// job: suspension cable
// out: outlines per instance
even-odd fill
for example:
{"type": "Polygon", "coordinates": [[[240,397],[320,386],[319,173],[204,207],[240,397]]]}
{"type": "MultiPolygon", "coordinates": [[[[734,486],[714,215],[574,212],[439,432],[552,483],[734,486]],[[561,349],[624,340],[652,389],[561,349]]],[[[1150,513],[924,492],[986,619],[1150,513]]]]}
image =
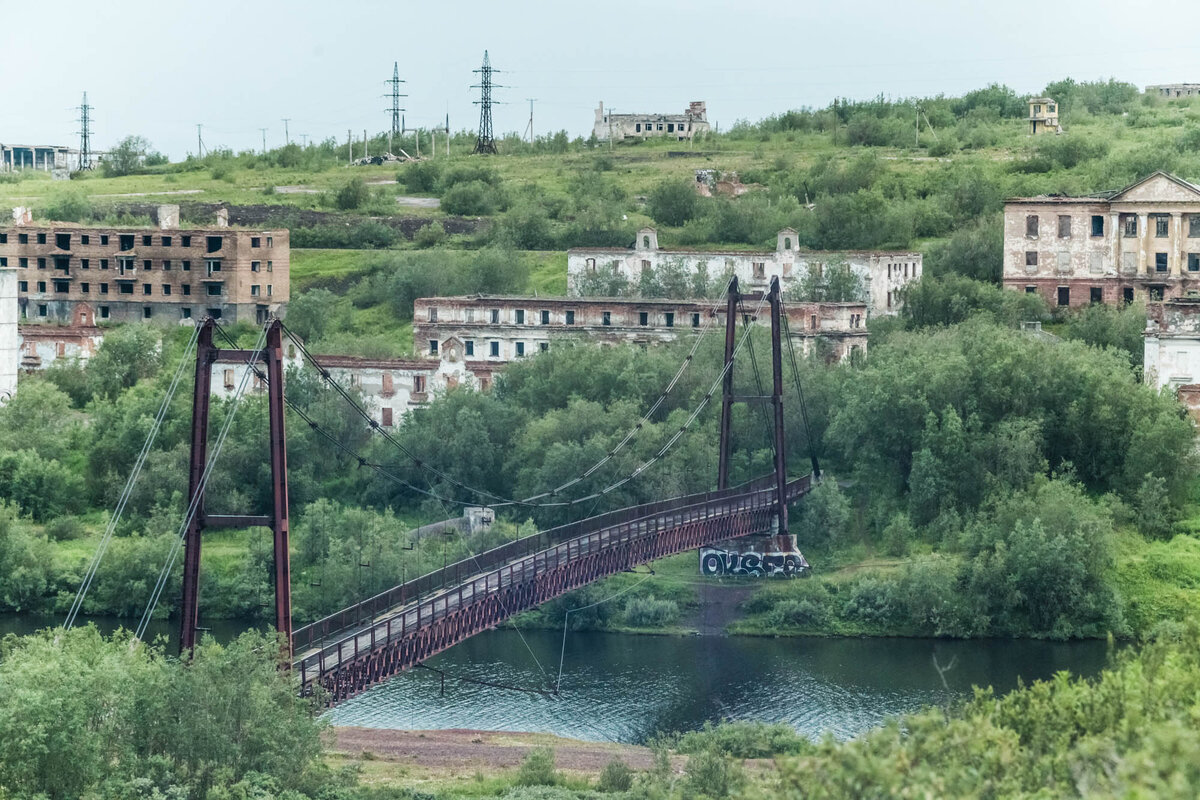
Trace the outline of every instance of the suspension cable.
{"type": "Polygon", "coordinates": [[[200,326],[195,326],[164,396],[141,450],[136,458],[129,475],[95,552],[88,566],[64,623],[64,628],[69,629],[73,626],[83,606],[86,596],[94,582],[99,567],[129,500],[169,409],[198,340],[200,326]]]}
{"type": "Polygon", "coordinates": [[[249,368],[243,371],[226,418],[216,440],[178,531],[148,602],[144,613],[135,633],[135,638],[139,640],[143,639],[145,632],[167,583],[174,564],[183,543],[185,533],[196,514],[214,466],[228,435],[254,365],[263,352],[268,325],[264,325],[250,357],[249,368]]]}
{"type": "MultiPolygon", "coordinates": [[[[762,379],[760,372],[752,339],[748,343],[748,348],[756,389],[760,398],[765,396],[762,379]]],[[[763,430],[768,440],[770,449],[774,458],[776,449],[774,437],[770,432],[774,425],[769,416],[765,406],[760,402],[756,402],[763,422],[763,430]]],[[[743,307],[742,312],[744,325],[748,330],[751,320],[750,316],[743,307]]],[[[739,298],[739,305],[742,303],[739,298]]]]}
{"type": "Polygon", "coordinates": [[[800,379],[794,344],[792,339],[788,317],[781,296],[780,300],[781,316],[783,330],[788,346],[793,377],[797,393],[812,466],[814,479],[819,479],[821,474],[806,403],[800,379]]]}

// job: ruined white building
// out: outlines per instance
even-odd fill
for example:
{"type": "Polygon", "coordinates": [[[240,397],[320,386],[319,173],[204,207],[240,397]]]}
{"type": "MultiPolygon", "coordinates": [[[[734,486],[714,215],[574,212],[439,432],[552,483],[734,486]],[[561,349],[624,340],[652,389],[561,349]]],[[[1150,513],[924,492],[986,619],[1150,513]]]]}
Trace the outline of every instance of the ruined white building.
{"type": "Polygon", "coordinates": [[[1200,84],[1194,83],[1176,83],[1174,84],[1148,85],[1145,89],[1145,94],[1150,95],[1155,95],[1169,99],[1184,97],[1200,96],[1200,84]]]}
{"type": "Polygon", "coordinates": [[[710,127],[706,117],[706,104],[702,101],[693,101],[683,114],[613,113],[605,110],[602,101],[595,111],[593,134],[597,140],[622,141],[627,138],[642,139],[654,137],[665,137],[688,141],[698,134],[709,132],[710,127]]]}
{"type": "MultiPolygon", "coordinates": [[[[725,300],[711,302],[662,299],[530,297],[478,296],[420,298],[414,303],[414,341],[418,354],[451,359],[460,351],[473,372],[481,374],[490,368],[497,369],[508,362],[548,350],[552,343],[572,340],[608,344],[659,344],[715,327],[717,338],[724,335],[725,300]]],[[[792,339],[806,354],[819,347],[830,362],[865,354],[868,334],[865,325],[867,310],[865,303],[794,303],[784,303],[792,339]]]]}
{"type": "Polygon", "coordinates": [[[16,270],[12,268],[0,268],[0,404],[6,402],[16,390],[18,370],[18,311],[16,270]]]}
{"type": "Polygon", "coordinates": [[[1177,299],[1147,305],[1147,325],[1144,335],[1144,382],[1150,386],[1175,393],[1188,408],[1194,418],[1200,419],[1200,299],[1177,299]]]}
{"type": "Polygon", "coordinates": [[[844,263],[861,278],[868,315],[896,314],[900,305],[900,290],[922,275],[922,256],[919,252],[894,251],[805,252],[798,249],[797,232],[789,228],[779,231],[776,251],[740,251],[664,250],[659,248],[656,229],[648,227],[639,230],[632,248],[573,248],[568,251],[568,292],[579,297],[583,278],[599,269],[615,269],[633,285],[637,284],[644,270],[651,269],[657,272],[667,265],[677,266],[691,275],[703,269],[711,282],[731,274],[736,275],[744,293],[767,289],[772,278],[778,276],[785,291],[814,270],[819,274],[828,265],[844,263]]]}

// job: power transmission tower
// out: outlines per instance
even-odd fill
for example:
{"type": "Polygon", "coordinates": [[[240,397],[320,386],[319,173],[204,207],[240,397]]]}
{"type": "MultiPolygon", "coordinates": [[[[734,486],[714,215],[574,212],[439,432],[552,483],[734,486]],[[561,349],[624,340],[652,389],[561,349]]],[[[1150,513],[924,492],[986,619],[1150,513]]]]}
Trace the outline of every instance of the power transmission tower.
{"type": "Polygon", "coordinates": [[[90,144],[91,136],[91,114],[92,108],[88,103],[86,90],[83,94],[82,104],[78,109],[80,113],[80,129],[79,170],[92,169],[92,157],[90,144]]]}
{"type": "Polygon", "coordinates": [[[485,49],[482,67],[472,72],[480,75],[480,83],[471,86],[481,90],[480,100],[474,102],[480,106],[481,112],[478,135],[473,153],[480,154],[497,154],[497,150],[493,133],[492,108],[494,102],[492,98],[492,89],[497,88],[505,88],[493,83],[492,76],[497,71],[491,67],[488,53],[485,49]]]}
{"type": "Polygon", "coordinates": [[[534,103],[537,98],[526,98],[530,105],[530,113],[529,120],[526,131],[528,134],[530,144],[532,144],[534,140],[534,131],[533,127],[534,113],[534,103]]]}
{"type": "Polygon", "coordinates": [[[391,95],[392,102],[390,110],[391,114],[391,128],[389,134],[388,153],[392,153],[394,140],[399,140],[403,133],[404,126],[402,120],[401,113],[407,110],[400,107],[400,98],[408,95],[400,93],[400,84],[406,82],[398,78],[398,62],[394,62],[393,77],[385,82],[391,84],[391,95]]]}

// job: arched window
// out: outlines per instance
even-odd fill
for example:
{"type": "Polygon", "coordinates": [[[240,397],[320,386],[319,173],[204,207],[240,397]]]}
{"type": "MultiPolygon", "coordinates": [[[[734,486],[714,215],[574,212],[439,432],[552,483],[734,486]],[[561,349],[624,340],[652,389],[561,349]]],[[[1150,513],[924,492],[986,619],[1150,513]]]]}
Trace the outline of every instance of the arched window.
{"type": "Polygon", "coordinates": [[[790,237],[785,237],[784,242],[784,250],[788,250],[792,249],[792,241],[790,237]]]}
{"type": "Polygon", "coordinates": [[[649,248],[650,242],[649,236],[643,236],[642,243],[643,248],[649,248]]]}

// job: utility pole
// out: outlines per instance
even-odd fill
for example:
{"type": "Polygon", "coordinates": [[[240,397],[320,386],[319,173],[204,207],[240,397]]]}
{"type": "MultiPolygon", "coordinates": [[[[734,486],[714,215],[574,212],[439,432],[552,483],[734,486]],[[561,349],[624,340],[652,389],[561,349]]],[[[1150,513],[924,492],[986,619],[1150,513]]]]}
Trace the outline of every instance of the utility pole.
{"type": "Polygon", "coordinates": [[[400,98],[408,95],[399,93],[400,84],[406,82],[399,79],[398,70],[398,62],[394,62],[393,77],[385,82],[391,84],[391,125],[389,133],[388,151],[391,155],[393,148],[393,140],[401,139],[403,126],[401,119],[401,113],[406,110],[400,107],[400,98]]]}
{"type": "Polygon", "coordinates": [[[288,126],[291,118],[283,118],[282,121],[285,126],[285,144],[290,146],[290,138],[288,126]]]}
{"type": "Polygon", "coordinates": [[[353,156],[352,149],[353,145],[352,138],[352,132],[350,128],[347,131],[348,155],[348,165],[353,165],[353,156]]]}
{"type": "Polygon", "coordinates": [[[307,134],[301,133],[303,134],[299,134],[302,140],[302,148],[306,148],[307,146],[307,134]]]}
{"type": "Polygon", "coordinates": [[[266,146],[266,136],[267,128],[259,128],[262,135],[262,151],[265,155],[267,149],[266,146]]]}
{"type": "Polygon", "coordinates": [[[80,112],[80,132],[79,170],[92,169],[92,157],[90,144],[91,134],[90,124],[92,107],[88,103],[86,90],[83,94],[81,106],[77,108],[80,112]]]}
{"type": "Polygon", "coordinates": [[[613,147],[613,134],[612,125],[613,109],[609,108],[607,111],[608,125],[608,140],[610,153],[613,147]]]}
{"type": "Polygon", "coordinates": [[[526,98],[530,105],[530,112],[529,121],[527,126],[527,130],[529,138],[529,143],[532,144],[534,140],[534,130],[533,126],[534,116],[534,103],[537,98],[526,98]]]}
{"type": "Polygon", "coordinates": [[[201,133],[202,129],[202,124],[197,123],[197,127],[198,143],[198,157],[203,157],[204,147],[201,133]]]}
{"type": "Polygon", "coordinates": [[[364,158],[369,158],[369,148],[367,134],[367,129],[364,129],[363,133],[364,147],[364,158]]]}
{"type": "Polygon", "coordinates": [[[473,153],[480,154],[497,154],[497,150],[493,133],[492,107],[494,102],[492,96],[492,88],[505,88],[493,84],[493,75],[496,71],[491,66],[488,53],[485,49],[482,67],[472,72],[480,75],[480,82],[470,87],[480,89],[480,100],[473,102],[480,106],[480,121],[476,144],[473,153]]]}

